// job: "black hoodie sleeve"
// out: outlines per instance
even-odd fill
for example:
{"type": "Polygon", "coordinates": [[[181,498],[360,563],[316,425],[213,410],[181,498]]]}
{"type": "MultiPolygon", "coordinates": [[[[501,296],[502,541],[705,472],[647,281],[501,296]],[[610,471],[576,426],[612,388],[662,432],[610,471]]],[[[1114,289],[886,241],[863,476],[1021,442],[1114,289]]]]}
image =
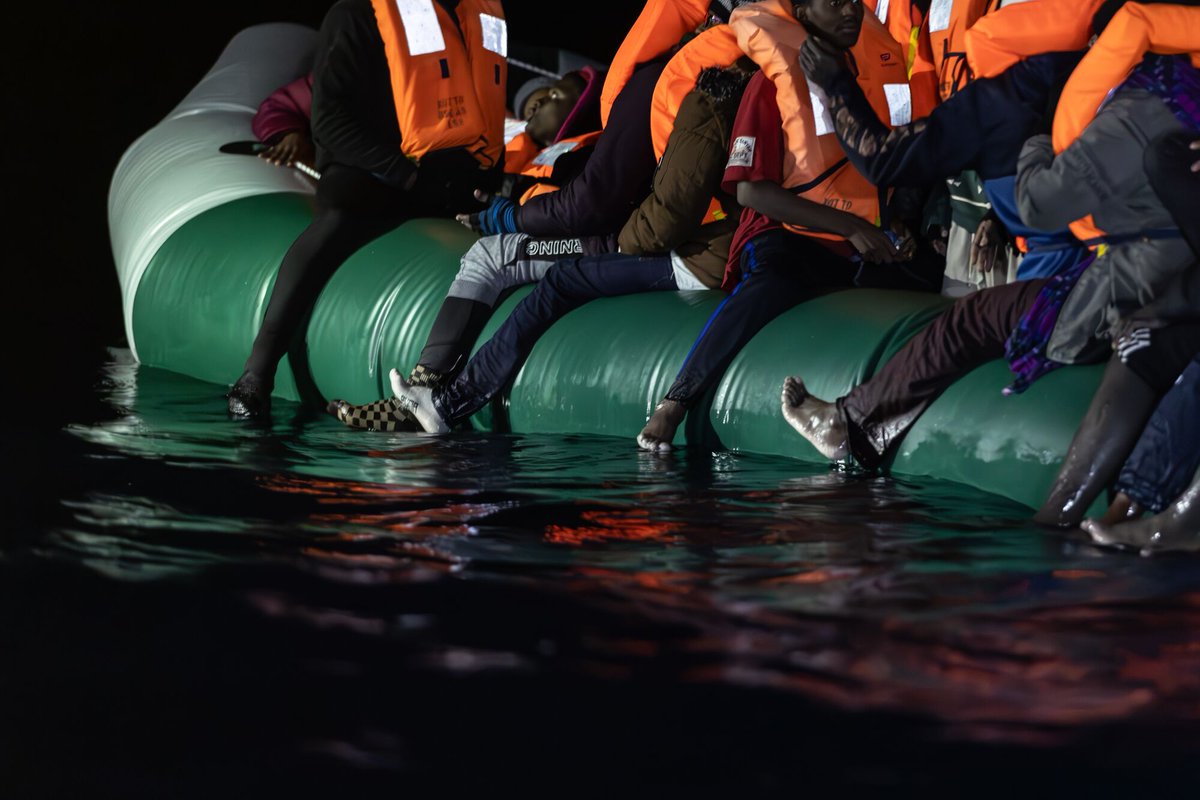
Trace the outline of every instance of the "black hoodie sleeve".
{"type": "Polygon", "coordinates": [[[402,187],[416,168],[401,152],[401,140],[384,47],[369,0],[341,0],[330,9],[321,25],[314,65],[312,127],[315,142],[319,148],[318,167],[322,169],[334,162],[363,169],[376,175],[391,186],[402,187]]]}
{"type": "Polygon", "coordinates": [[[519,231],[536,236],[581,236],[615,234],[624,224],[633,210],[648,193],[655,165],[650,129],[650,103],[654,88],[665,64],[665,59],[640,66],[615,100],[607,124],[582,172],[559,191],[535,197],[516,210],[516,221],[519,231]]]}

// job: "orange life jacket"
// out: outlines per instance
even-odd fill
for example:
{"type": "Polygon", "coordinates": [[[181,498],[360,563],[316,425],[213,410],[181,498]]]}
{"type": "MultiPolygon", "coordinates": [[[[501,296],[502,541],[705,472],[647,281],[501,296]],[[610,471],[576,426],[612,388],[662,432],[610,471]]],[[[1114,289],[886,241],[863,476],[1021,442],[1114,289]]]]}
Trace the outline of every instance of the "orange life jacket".
{"type": "MultiPolygon", "coordinates": [[[[707,29],[690,41],[674,55],[664,68],[652,96],[650,121],[652,140],[656,160],[661,160],[674,125],[675,119],[683,99],[694,87],[700,73],[709,66],[726,67],[734,63],[744,55],[733,32],[728,25],[721,24],[707,29]]],[[[713,197],[701,223],[705,224],[722,219],[727,215],[719,200],[713,197]]]]}
{"type": "Polygon", "coordinates": [[[966,31],[989,10],[989,6],[998,0],[932,0],[927,19],[931,50],[937,77],[939,94],[944,101],[964,86],[970,78],[966,56],[965,43],[966,31]]]}
{"type": "Polygon", "coordinates": [[[996,77],[1019,61],[1034,55],[1059,51],[1080,50],[1086,48],[1092,34],[1091,19],[1105,0],[1031,0],[991,11],[975,23],[965,34],[967,61],[972,75],[975,79],[996,77]]]}
{"type": "MultiPolygon", "coordinates": [[[[1065,86],[1056,110],[1052,134],[1053,148],[1059,154],[1075,141],[1095,116],[1111,90],[1120,85],[1149,51],[1166,55],[1191,54],[1192,63],[1200,67],[1200,8],[1168,4],[1144,5],[1130,1],[1120,9],[1076,68],[1065,86]]],[[[1076,237],[1085,242],[1107,235],[1096,224],[1092,216],[1088,216],[1070,225],[1076,237]]]]}
{"type": "MultiPolygon", "coordinates": [[[[728,23],[737,36],[740,46],[775,84],[784,133],[784,186],[809,200],[844,211],[877,225],[880,221],[881,192],[849,163],[837,138],[820,90],[810,88],[799,65],[799,50],[807,36],[805,28],[793,18],[790,0],[766,0],[736,8],[728,23]]],[[[905,73],[902,48],[873,15],[864,15],[861,35],[850,51],[858,68],[857,81],[878,117],[894,126],[911,122],[911,96],[905,73]]],[[[844,237],[787,225],[796,232],[815,237],[838,240],[844,237]]]]}
{"type": "Polygon", "coordinates": [[[526,132],[522,131],[508,142],[505,147],[504,170],[506,174],[520,174],[526,169],[541,150],[538,145],[526,132]]]}
{"type": "Polygon", "coordinates": [[[676,45],[684,35],[695,29],[707,19],[710,0],[648,0],[645,6],[618,49],[610,64],[601,96],[600,112],[602,125],[606,126],[613,103],[632,75],[636,66],[663,54],[676,45]]]}
{"type": "Polygon", "coordinates": [[[519,173],[523,175],[535,179],[535,183],[523,193],[518,203],[522,205],[533,197],[559,190],[559,186],[547,181],[553,174],[555,165],[559,157],[580,148],[594,145],[601,135],[601,131],[595,131],[572,137],[565,138],[542,149],[533,156],[519,173]]]}
{"type": "Polygon", "coordinates": [[[928,116],[940,101],[938,86],[937,69],[934,63],[926,16],[917,5],[909,0],[864,0],[864,6],[874,14],[904,50],[906,70],[912,93],[914,119],[928,116]]]}
{"type": "Polygon", "coordinates": [[[460,147],[467,148],[484,167],[496,165],[505,146],[503,132],[505,113],[507,66],[507,28],[500,0],[461,0],[455,11],[457,23],[436,0],[371,0],[384,45],[405,156],[417,161],[429,151],[460,147]]]}

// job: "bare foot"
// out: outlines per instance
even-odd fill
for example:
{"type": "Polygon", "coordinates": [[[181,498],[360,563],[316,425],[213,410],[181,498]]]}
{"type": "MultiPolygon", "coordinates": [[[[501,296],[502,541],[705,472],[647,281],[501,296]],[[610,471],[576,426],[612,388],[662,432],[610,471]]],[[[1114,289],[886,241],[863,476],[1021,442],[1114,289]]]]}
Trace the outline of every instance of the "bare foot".
{"type": "Polygon", "coordinates": [[[1085,520],[1081,526],[1097,544],[1138,548],[1143,556],[1163,552],[1200,550],[1200,481],[1195,481],[1189,489],[1168,508],[1159,514],[1147,518],[1127,521],[1109,525],[1097,520],[1085,520]]]}
{"type": "Polygon", "coordinates": [[[666,451],[671,449],[676,430],[686,416],[687,410],[680,402],[667,399],[663,399],[657,405],[653,414],[637,437],[637,444],[643,449],[650,451],[666,451]]]}
{"type": "Polygon", "coordinates": [[[781,408],[783,416],[791,426],[820,452],[832,461],[843,461],[849,454],[847,439],[847,426],[835,403],[827,402],[809,394],[799,376],[789,376],[784,381],[781,398],[781,408]]]}
{"type": "Polygon", "coordinates": [[[450,427],[437,411],[432,400],[432,388],[412,385],[405,381],[397,369],[393,368],[390,373],[390,380],[398,407],[412,415],[426,432],[435,433],[449,433],[450,427]]]}

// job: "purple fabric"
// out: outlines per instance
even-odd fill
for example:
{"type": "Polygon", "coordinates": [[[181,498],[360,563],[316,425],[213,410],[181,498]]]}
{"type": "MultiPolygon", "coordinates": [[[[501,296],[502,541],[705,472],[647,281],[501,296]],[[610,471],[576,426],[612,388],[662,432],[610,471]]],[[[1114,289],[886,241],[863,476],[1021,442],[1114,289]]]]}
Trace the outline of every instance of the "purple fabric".
{"type": "Polygon", "coordinates": [[[1188,56],[1167,56],[1150,53],[1126,80],[1126,86],[1142,89],[1160,97],[1178,120],[1191,131],[1200,131],[1200,71],[1192,65],[1188,56]]]}
{"type": "Polygon", "coordinates": [[[1048,358],[1045,354],[1048,343],[1066,299],[1082,274],[1097,259],[1094,251],[1084,258],[1072,268],[1051,277],[1039,292],[1031,307],[1020,319],[1005,344],[1005,355],[1016,380],[1002,391],[1005,396],[1024,392],[1034,381],[1064,364],[1048,358]]]}
{"type": "Polygon", "coordinates": [[[558,132],[555,142],[574,136],[585,134],[600,129],[599,104],[603,81],[599,72],[593,66],[584,66],[579,70],[586,82],[585,88],[575,105],[558,132]]]}
{"type": "Polygon", "coordinates": [[[276,90],[261,103],[252,121],[252,131],[256,139],[262,142],[271,143],[289,132],[298,131],[309,132],[312,103],[312,72],[276,90]]]}

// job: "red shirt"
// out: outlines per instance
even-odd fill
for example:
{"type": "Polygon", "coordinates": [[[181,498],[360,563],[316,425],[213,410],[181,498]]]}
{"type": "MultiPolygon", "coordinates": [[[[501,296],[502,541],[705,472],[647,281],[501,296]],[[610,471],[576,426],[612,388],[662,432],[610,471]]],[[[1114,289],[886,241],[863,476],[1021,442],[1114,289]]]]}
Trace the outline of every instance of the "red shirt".
{"type": "MultiPolygon", "coordinates": [[[[722,182],[722,190],[736,196],[737,184],[744,181],[770,181],[782,185],[785,144],[775,85],[760,71],[750,81],[743,95],[731,132],[730,156],[722,182]]],[[[747,241],[769,230],[783,228],[782,224],[749,207],[744,207],[729,252],[729,256],[721,288],[730,292],[741,279],[741,251],[747,241]]],[[[811,239],[816,243],[826,246],[839,255],[848,257],[855,251],[848,244],[820,239],[811,239]]]]}

